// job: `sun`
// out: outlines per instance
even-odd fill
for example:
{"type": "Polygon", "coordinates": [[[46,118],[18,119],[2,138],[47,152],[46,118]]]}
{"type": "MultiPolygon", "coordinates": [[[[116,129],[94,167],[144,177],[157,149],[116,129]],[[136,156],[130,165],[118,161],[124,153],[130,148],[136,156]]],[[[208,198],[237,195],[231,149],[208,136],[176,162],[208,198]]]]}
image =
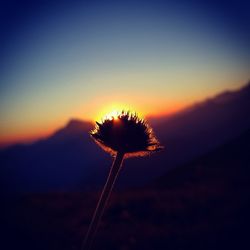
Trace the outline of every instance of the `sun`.
{"type": "MultiPolygon", "coordinates": [[[[100,122],[105,119],[111,119],[109,120],[115,119],[113,120],[118,120],[118,116],[125,110],[125,111],[129,110],[130,112],[134,112],[135,108],[125,104],[120,104],[114,103],[109,105],[108,105],[104,107],[100,110],[99,111],[95,118],[95,122],[96,121],[100,122]]],[[[140,115],[142,115],[140,111],[139,114],[140,115]]],[[[138,115],[138,112],[137,113],[138,115]]]]}
{"type": "Polygon", "coordinates": [[[104,119],[106,119],[113,120],[111,119],[117,120],[119,115],[121,114],[121,112],[117,110],[114,110],[108,113],[104,116],[104,119]]]}

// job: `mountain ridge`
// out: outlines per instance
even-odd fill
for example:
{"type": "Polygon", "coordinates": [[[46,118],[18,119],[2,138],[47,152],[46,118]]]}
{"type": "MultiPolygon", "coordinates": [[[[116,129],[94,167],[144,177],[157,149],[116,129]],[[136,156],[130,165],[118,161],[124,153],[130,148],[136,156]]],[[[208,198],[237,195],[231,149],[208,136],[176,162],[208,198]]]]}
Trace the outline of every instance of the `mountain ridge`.
{"type": "MultiPolygon", "coordinates": [[[[217,147],[238,136],[242,133],[250,128],[250,83],[240,90],[229,93],[217,95],[214,99],[210,99],[192,109],[187,110],[167,118],[158,119],[157,121],[153,119],[149,120],[160,142],[165,146],[165,150],[150,157],[138,158],[133,158],[126,160],[124,164],[123,173],[119,178],[117,187],[139,186],[149,182],[165,173],[172,168],[185,163],[217,147]],[[143,168],[143,176],[141,173],[143,168]]],[[[55,132],[47,138],[28,145],[21,145],[15,146],[0,152],[1,177],[3,180],[5,191],[15,191],[19,190],[23,191],[46,190],[78,190],[98,188],[102,185],[112,161],[111,157],[100,149],[89,136],[89,132],[94,126],[92,123],[75,119],[71,119],[65,126],[55,132]]]]}
{"type": "MultiPolygon", "coordinates": [[[[163,176],[155,180],[152,184],[135,189],[126,190],[121,192],[114,190],[102,221],[102,225],[94,249],[118,249],[123,244],[131,245],[135,249],[191,249],[195,250],[228,249],[247,249],[249,245],[249,238],[248,231],[250,219],[249,211],[250,207],[249,199],[250,181],[250,156],[248,150],[250,146],[250,129],[238,137],[206,154],[186,164],[171,170],[163,176]],[[135,240],[128,244],[132,234],[135,240]]],[[[34,249],[34,245],[47,249],[55,249],[55,232],[59,233],[57,249],[68,249],[73,246],[78,249],[82,241],[82,233],[86,232],[99,192],[69,192],[30,194],[14,199],[6,199],[6,212],[2,223],[5,227],[3,241],[7,246],[11,245],[15,249],[20,246],[20,242],[27,249],[34,249]],[[43,239],[36,242],[30,243],[30,238],[43,239]],[[13,242],[13,238],[20,239],[13,242]]]]}

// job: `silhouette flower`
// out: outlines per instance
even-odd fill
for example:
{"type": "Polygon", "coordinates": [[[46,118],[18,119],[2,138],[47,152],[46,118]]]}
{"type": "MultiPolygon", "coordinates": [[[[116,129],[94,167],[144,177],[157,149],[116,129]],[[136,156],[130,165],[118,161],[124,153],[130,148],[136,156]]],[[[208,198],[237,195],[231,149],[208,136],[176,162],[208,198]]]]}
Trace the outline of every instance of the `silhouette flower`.
{"type": "Polygon", "coordinates": [[[111,119],[106,119],[101,123],[96,122],[96,128],[90,132],[91,135],[100,146],[106,151],[114,155],[118,152],[122,152],[128,156],[143,156],[153,152],[158,151],[161,147],[152,130],[149,126],[144,120],[139,118],[136,114],[129,112],[122,111],[121,114],[116,117],[112,117],[111,119]]]}
{"type": "Polygon", "coordinates": [[[121,168],[124,157],[139,156],[143,156],[158,151],[162,148],[148,124],[142,119],[138,118],[138,116],[128,111],[123,111],[116,117],[107,118],[100,123],[96,122],[96,128],[90,132],[91,135],[97,143],[99,145],[106,151],[115,157],[114,161],[109,173],[107,180],[100,197],[83,243],[82,249],[87,250],[91,248],[96,231],[101,218],[115,182],[121,168]]]}

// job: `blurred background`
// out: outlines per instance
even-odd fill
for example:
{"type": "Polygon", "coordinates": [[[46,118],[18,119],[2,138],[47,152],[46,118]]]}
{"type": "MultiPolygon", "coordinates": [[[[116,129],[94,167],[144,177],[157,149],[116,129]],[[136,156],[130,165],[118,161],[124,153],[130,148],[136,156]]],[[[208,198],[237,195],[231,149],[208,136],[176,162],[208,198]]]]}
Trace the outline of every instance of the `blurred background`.
{"type": "Polygon", "coordinates": [[[250,187],[250,74],[250,6],[248,1],[144,1],[45,1],[11,1],[0,2],[0,74],[0,172],[3,240],[0,244],[2,249],[79,249],[113,159],[98,147],[89,136],[89,131],[94,128],[94,122],[113,111],[129,110],[135,111],[149,122],[161,144],[165,147],[163,151],[149,157],[126,159],[97,235],[94,249],[249,249],[248,235],[250,199],[249,195],[250,187]]]}

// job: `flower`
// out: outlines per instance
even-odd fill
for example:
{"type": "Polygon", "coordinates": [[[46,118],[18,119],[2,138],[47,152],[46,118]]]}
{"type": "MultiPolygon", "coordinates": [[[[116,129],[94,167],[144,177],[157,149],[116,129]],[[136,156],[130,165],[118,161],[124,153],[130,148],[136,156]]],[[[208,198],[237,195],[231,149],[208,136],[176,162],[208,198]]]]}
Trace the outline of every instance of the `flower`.
{"type": "Polygon", "coordinates": [[[114,155],[118,152],[122,152],[127,156],[143,156],[162,149],[159,142],[156,138],[152,130],[145,120],[139,118],[136,113],[132,113],[129,111],[123,111],[116,117],[108,118],[104,119],[101,123],[97,122],[95,129],[90,132],[91,135],[97,143],[99,145],[106,151],[114,155]]]}
{"type": "Polygon", "coordinates": [[[138,118],[136,113],[122,111],[120,114],[111,113],[116,116],[109,115],[100,123],[96,122],[96,127],[90,133],[96,142],[105,150],[115,156],[111,169],[98,202],[82,246],[82,249],[89,250],[91,247],[94,239],[95,233],[101,220],[102,215],[105,209],[107,202],[112,191],[113,187],[123,163],[123,158],[131,156],[142,156],[159,150],[163,147],[161,147],[152,130],[146,122],[145,120],[138,118]]]}

